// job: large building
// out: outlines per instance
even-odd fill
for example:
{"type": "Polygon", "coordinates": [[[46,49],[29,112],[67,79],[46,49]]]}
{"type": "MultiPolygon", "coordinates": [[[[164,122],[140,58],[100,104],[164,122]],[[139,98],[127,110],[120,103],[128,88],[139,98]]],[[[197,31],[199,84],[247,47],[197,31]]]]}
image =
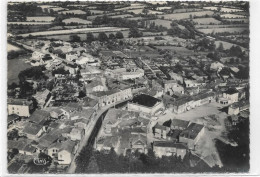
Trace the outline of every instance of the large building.
{"type": "Polygon", "coordinates": [[[131,88],[127,88],[123,89],[116,89],[108,91],[95,92],[95,93],[88,94],[89,97],[98,101],[99,107],[116,104],[118,102],[125,100],[127,100],[133,97],[132,93],[131,88]]]}
{"type": "Polygon", "coordinates": [[[29,101],[25,99],[8,99],[8,115],[16,114],[17,115],[23,117],[28,117],[30,116],[30,112],[33,108],[33,104],[32,101],[29,101]]]}
{"type": "Polygon", "coordinates": [[[135,96],[132,101],[128,102],[128,110],[132,111],[136,111],[141,112],[148,114],[153,115],[157,112],[161,110],[161,111],[164,110],[164,106],[163,102],[159,99],[156,98],[149,95],[144,94],[140,94],[140,95],[135,96]]]}

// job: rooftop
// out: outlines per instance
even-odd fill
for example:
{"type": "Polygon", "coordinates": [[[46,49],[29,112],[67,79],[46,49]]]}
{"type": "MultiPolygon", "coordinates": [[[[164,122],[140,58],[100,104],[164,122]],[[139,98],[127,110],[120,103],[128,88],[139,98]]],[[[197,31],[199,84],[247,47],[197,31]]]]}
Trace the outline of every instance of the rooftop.
{"type": "Polygon", "coordinates": [[[179,149],[187,149],[187,146],[186,145],[182,143],[178,143],[166,141],[154,141],[154,142],[153,146],[162,147],[171,147],[179,149]]]}

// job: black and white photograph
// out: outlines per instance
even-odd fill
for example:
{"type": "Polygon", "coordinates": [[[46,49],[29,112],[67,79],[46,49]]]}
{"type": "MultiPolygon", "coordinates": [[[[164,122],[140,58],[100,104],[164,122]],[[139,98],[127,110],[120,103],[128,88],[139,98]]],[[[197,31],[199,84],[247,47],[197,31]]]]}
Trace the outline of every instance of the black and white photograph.
{"type": "Polygon", "coordinates": [[[6,101],[2,99],[2,104],[6,104],[6,114],[3,120],[7,120],[6,141],[5,157],[7,174],[54,174],[198,174],[202,173],[213,174],[247,174],[250,170],[251,149],[250,126],[251,120],[250,107],[250,44],[250,1],[207,1],[12,1],[6,2],[7,14],[6,38],[2,41],[7,43],[6,58],[1,58],[7,61],[6,101]]]}

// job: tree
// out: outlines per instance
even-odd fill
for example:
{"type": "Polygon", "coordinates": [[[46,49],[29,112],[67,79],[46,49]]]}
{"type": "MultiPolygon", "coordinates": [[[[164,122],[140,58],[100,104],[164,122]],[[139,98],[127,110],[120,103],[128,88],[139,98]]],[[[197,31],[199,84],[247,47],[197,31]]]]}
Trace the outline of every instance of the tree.
{"type": "Polygon", "coordinates": [[[101,43],[102,42],[108,41],[108,37],[107,37],[106,33],[102,32],[100,34],[99,32],[98,39],[101,43]]]}
{"type": "Polygon", "coordinates": [[[116,33],[116,38],[119,39],[120,39],[124,38],[123,33],[119,31],[116,33]]]}
{"type": "Polygon", "coordinates": [[[109,39],[115,39],[115,35],[112,33],[109,34],[109,39]]]}
{"type": "Polygon", "coordinates": [[[82,98],[86,96],[86,93],[85,92],[81,90],[79,93],[79,96],[77,97],[82,98]]]}
{"type": "Polygon", "coordinates": [[[94,37],[93,33],[90,32],[88,33],[87,34],[86,42],[88,43],[92,43],[91,42],[95,41],[95,37],[94,37]]]}
{"type": "Polygon", "coordinates": [[[221,52],[224,50],[223,44],[224,43],[220,42],[217,50],[221,52]]]}
{"type": "Polygon", "coordinates": [[[70,35],[70,41],[73,42],[80,42],[81,40],[81,38],[77,35],[70,35]]]}
{"type": "Polygon", "coordinates": [[[99,173],[99,167],[97,163],[97,161],[94,155],[92,155],[89,161],[90,161],[88,166],[87,167],[86,172],[89,173],[93,174],[98,173],[99,173]]]}
{"type": "Polygon", "coordinates": [[[143,14],[147,15],[149,11],[147,8],[144,8],[142,11],[143,14]]]}
{"type": "Polygon", "coordinates": [[[18,130],[16,129],[14,129],[8,133],[8,140],[12,140],[20,138],[19,137],[18,130]]]}
{"type": "Polygon", "coordinates": [[[130,39],[132,36],[133,38],[142,37],[143,35],[143,33],[139,31],[139,29],[135,27],[131,28],[130,27],[129,35],[130,39]]]}

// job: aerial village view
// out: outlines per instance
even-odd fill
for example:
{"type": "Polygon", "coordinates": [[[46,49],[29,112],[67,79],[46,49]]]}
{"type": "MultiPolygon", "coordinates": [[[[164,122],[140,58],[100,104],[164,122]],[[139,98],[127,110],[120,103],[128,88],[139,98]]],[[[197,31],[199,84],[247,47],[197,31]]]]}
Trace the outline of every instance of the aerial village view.
{"type": "Polygon", "coordinates": [[[40,173],[51,174],[148,173],[246,173],[250,169],[249,158],[249,1],[163,1],[159,2],[145,1],[112,1],[108,2],[82,1],[30,1],[25,2],[7,2],[7,53],[8,68],[7,111],[8,115],[7,140],[7,171],[12,174],[23,174],[40,173]]]}

